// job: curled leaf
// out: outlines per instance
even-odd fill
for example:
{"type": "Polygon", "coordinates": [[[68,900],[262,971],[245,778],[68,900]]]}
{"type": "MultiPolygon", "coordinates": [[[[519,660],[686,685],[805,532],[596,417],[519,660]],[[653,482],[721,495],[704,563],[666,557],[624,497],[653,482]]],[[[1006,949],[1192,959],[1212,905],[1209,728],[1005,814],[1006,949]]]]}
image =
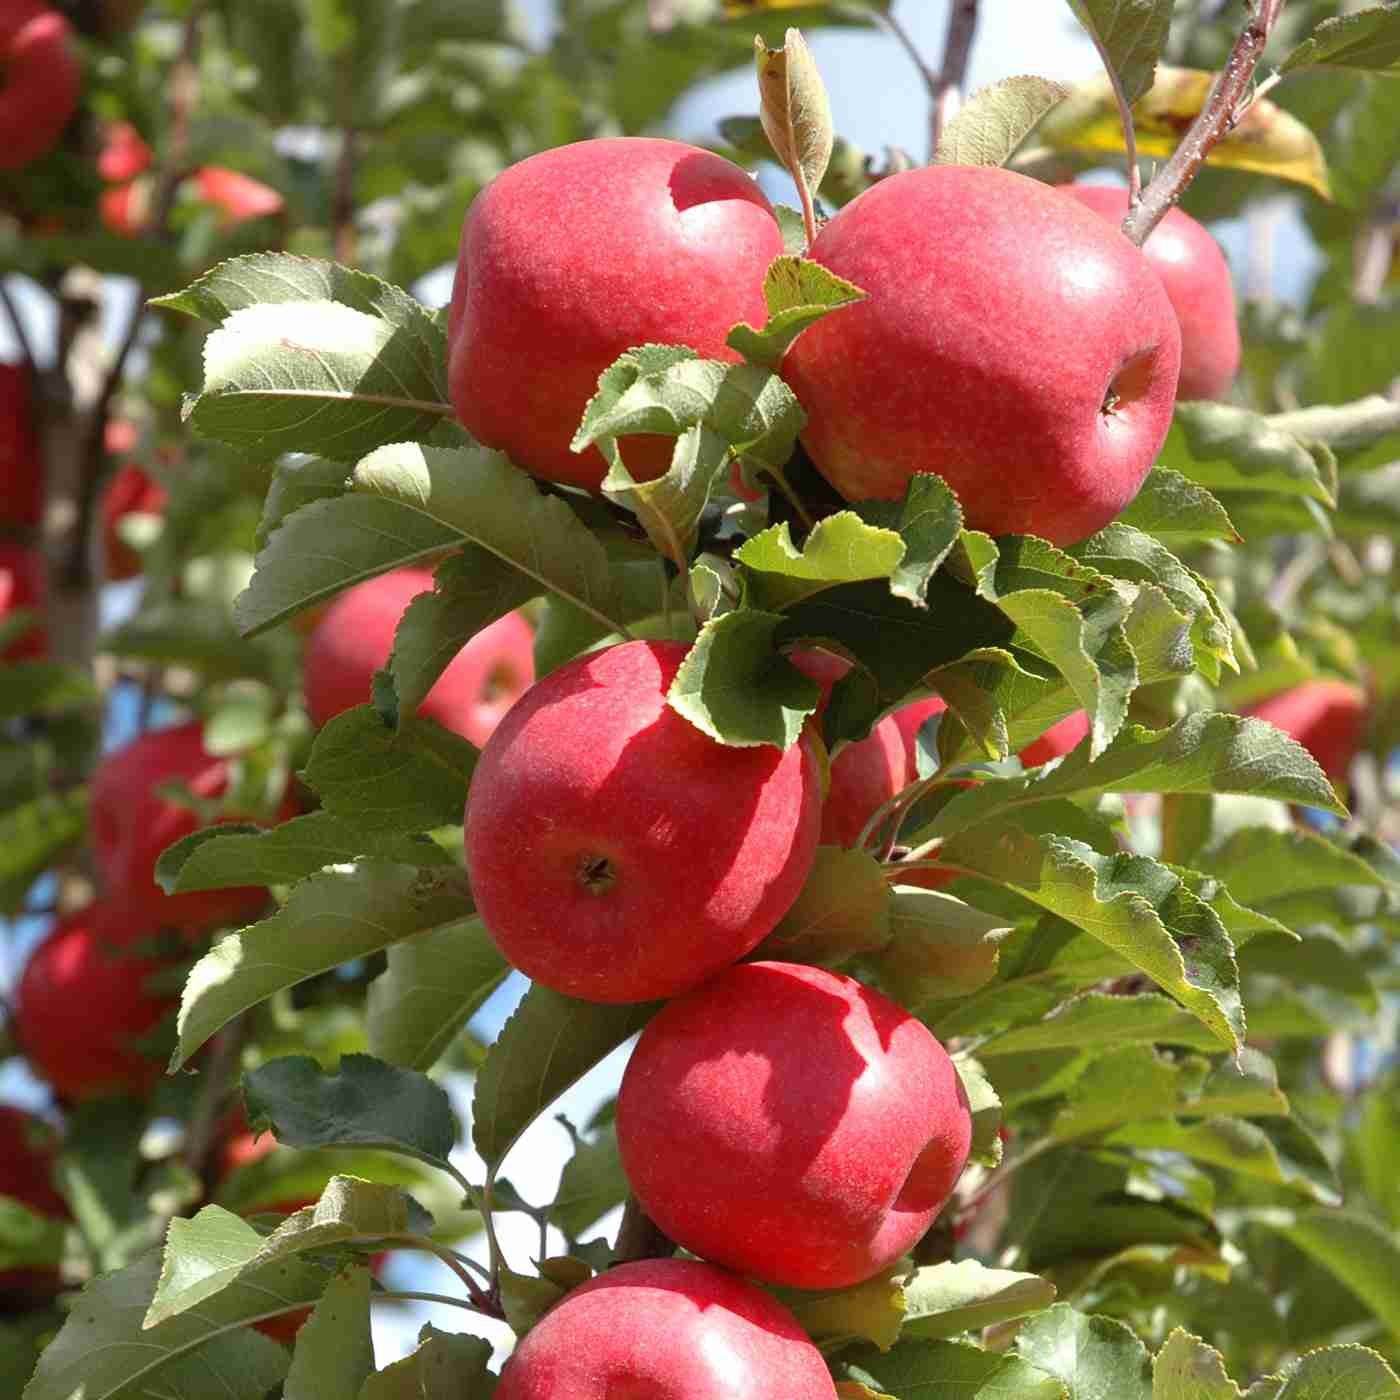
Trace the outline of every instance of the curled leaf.
{"type": "Polygon", "coordinates": [[[770,49],[759,35],[755,39],[755,56],[760,92],[760,117],[764,131],[777,157],[808,197],[814,194],[823,179],[833,151],[834,129],[827,91],[803,36],[797,28],[788,28],[782,49],[770,49]]]}

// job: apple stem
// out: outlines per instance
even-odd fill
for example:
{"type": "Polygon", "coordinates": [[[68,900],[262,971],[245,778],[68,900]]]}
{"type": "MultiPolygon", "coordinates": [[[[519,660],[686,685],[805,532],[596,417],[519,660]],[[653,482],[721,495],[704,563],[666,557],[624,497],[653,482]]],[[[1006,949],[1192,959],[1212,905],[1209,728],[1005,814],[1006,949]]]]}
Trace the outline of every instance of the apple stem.
{"type": "Polygon", "coordinates": [[[1140,247],[1201,170],[1214,146],[1234,128],[1246,109],[1250,83],[1259,60],[1287,0],[1253,0],[1250,16],[1240,33],[1208,99],[1166,165],[1151,180],[1121,226],[1124,235],[1140,247]]]}
{"type": "Polygon", "coordinates": [[[1094,27],[1090,29],[1090,33],[1110,82],[1118,110],[1123,135],[1130,202],[1130,210],[1136,208],[1142,196],[1141,175],[1136,146],[1135,129],[1132,109],[1118,72],[1105,48],[1098,30],[1094,27]]]}
{"type": "Polygon", "coordinates": [[[811,247],[817,236],[817,224],[813,197],[806,178],[800,170],[794,170],[793,174],[800,201],[807,248],[811,247]]]}

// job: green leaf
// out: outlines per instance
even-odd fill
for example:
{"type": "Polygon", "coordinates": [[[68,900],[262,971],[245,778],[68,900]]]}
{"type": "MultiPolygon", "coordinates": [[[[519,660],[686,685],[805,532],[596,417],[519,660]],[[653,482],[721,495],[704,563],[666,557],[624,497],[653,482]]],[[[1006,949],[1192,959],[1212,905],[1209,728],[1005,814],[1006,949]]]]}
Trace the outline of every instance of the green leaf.
{"type": "Polygon", "coordinates": [[[1128,855],[1102,856],[1080,841],[1010,829],[998,822],[988,822],[948,838],[940,852],[943,863],[1005,885],[1040,907],[1084,929],[1137,967],[1200,1019],[1228,1048],[1235,1049],[1243,1038],[1244,1022],[1233,949],[1217,914],[1167,868],[1146,858],[1128,855]]]}
{"type": "Polygon", "coordinates": [[[257,548],[262,549],[276,529],[294,512],[317,501],[342,496],[349,488],[350,473],[346,463],[324,458],[293,457],[279,462],[265,497],[256,535],[257,548]]]}
{"type": "Polygon", "coordinates": [[[810,875],[793,905],[757,951],[765,958],[835,967],[855,956],[877,950],[890,940],[892,897],[881,866],[867,851],[820,845],[810,875]]]}
{"type": "Polygon", "coordinates": [[[336,1072],[324,1071],[316,1061],[306,1056],[290,1056],[266,1062],[245,1074],[243,1084],[248,1121],[255,1132],[270,1127],[280,1144],[296,1148],[339,1147],[369,1147],[403,1154],[434,1166],[444,1167],[457,1139],[457,1125],[446,1091],[424,1074],[388,1065],[370,1055],[344,1055],[336,1072]]]}
{"type": "Polygon", "coordinates": [[[1323,1348],[1308,1353],[1287,1368],[1285,1376],[1266,1378],[1252,1385],[1244,1400],[1400,1400],[1400,1380],[1388,1364],[1375,1352],[1356,1344],[1323,1348]]]}
{"type": "Polygon", "coordinates": [[[609,1123],[599,1129],[596,1137],[579,1143],[563,1170],[555,1200],[550,1209],[550,1220],[569,1237],[576,1238],[608,1212],[626,1199],[630,1187],[623,1170],[614,1124],[609,1123]]]}
{"type": "Polygon", "coordinates": [[[815,712],[820,696],[819,687],[776,652],[776,639],[783,622],[781,615],[743,608],[710,619],[682,663],[666,697],[671,707],[703,732],[722,743],[741,746],[769,744],[784,750],[797,741],[807,717],[815,712]]]}
{"type": "Polygon", "coordinates": [[[427,929],[464,919],[470,912],[463,875],[458,870],[419,870],[409,866],[369,863],[325,870],[295,887],[281,911],[246,930],[225,937],[193,967],[184,990],[178,1021],[179,1043],[170,1066],[180,1068],[209,1037],[235,1017],[279,991],[427,929]]]}
{"type": "Polygon", "coordinates": [[[1167,41],[1173,0],[1069,0],[1070,8],[1093,40],[1105,64],[1116,76],[1129,104],[1135,102],[1152,87],[1156,67],[1167,41]]]}
{"type": "Polygon", "coordinates": [[[1342,1198],[1332,1167],[1312,1139],[1294,1124],[1285,1123],[1283,1132],[1271,1121],[1251,1122],[1242,1118],[1216,1117],[1185,1124],[1169,1119],[1149,1119],[1115,1130],[1103,1140],[1106,1146],[1121,1146],[1146,1151],[1171,1151],[1211,1165],[1305,1193],[1321,1203],[1335,1206],[1342,1198]]]}
{"type": "MultiPolygon", "coordinates": [[[[884,1355],[873,1347],[858,1347],[842,1354],[838,1373],[905,1400],[1070,1400],[1070,1393],[1057,1377],[1019,1357],[989,1352],[970,1344],[945,1341],[905,1341],[884,1355]]],[[[1117,1396],[1117,1392],[1104,1390],[1102,1396],[1117,1396]]]]}
{"type": "Polygon", "coordinates": [[[18,1199],[0,1193],[0,1270],[39,1268],[56,1268],[62,1261],[66,1225],[64,1221],[40,1214],[18,1199]]]}
{"type": "Polygon", "coordinates": [[[792,1311],[805,1331],[829,1352],[855,1341],[869,1341],[886,1353],[900,1338],[908,1305],[906,1286],[912,1279],[908,1262],[902,1261],[856,1285],[835,1291],[814,1291],[794,1289],[776,1289],[780,1301],[792,1311]]]}
{"type": "Polygon", "coordinates": [[[1196,402],[1178,404],[1170,432],[1159,454],[1158,465],[1174,469],[1193,482],[1213,490],[1278,493],[1309,498],[1330,505],[1335,491],[1335,462],[1329,450],[1320,444],[1308,444],[1274,426],[1265,416],[1224,404],[1196,402]]]}
{"type": "Polygon", "coordinates": [[[931,579],[956,544],[963,526],[963,513],[955,495],[942,478],[930,473],[919,472],[912,475],[906,487],[904,499],[898,502],[872,501],[859,503],[856,509],[866,523],[897,531],[905,545],[904,556],[891,575],[891,594],[917,606],[924,605],[931,579]]]}
{"type": "Polygon", "coordinates": [[[1376,1083],[1364,1101],[1351,1143],[1367,1193],[1392,1225],[1400,1225],[1400,1100],[1393,1077],[1376,1083]]]}
{"type": "Polygon", "coordinates": [[[1365,1303],[1388,1332],[1400,1338],[1400,1245],[1392,1233],[1368,1217],[1340,1210],[1318,1209],[1299,1213],[1286,1223],[1266,1216],[1260,1223],[1275,1229],[1332,1274],[1342,1284],[1365,1303]]]}
{"type": "Polygon", "coordinates": [[[1229,1377],[1220,1353],[1178,1327],[1169,1336],[1153,1362],[1152,1400],[1240,1400],[1239,1389],[1229,1377]]]}
{"type": "Polygon", "coordinates": [[[1112,1318],[1082,1314],[1066,1304],[1058,1304],[1030,1318],[1017,1333],[1015,1349],[1018,1356],[1059,1379],[1066,1388],[1068,1400],[1090,1400],[1110,1396],[1117,1400],[1151,1400],[1151,1366],[1147,1350],[1128,1326],[1112,1318]]]}
{"type": "Polygon", "coordinates": [[[100,650],[115,657],[167,666],[185,666],[212,680],[226,680],[242,676],[269,677],[271,659],[264,647],[250,642],[239,633],[225,607],[214,601],[186,600],[165,600],[144,606],[138,615],[101,636],[100,650]]]}
{"type": "Polygon", "coordinates": [[[0,813],[0,913],[17,913],[32,884],[60,854],[82,838],[87,826],[88,792],[87,787],[77,787],[61,793],[46,793],[0,813]]]}
{"type": "MultiPolygon", "coordinates": [[[[995,815],[1003,816],[1041,801],[1073,796],[1078,799],[1108,792],[1241,793],[1318,806],[1342,815],[1344,811],[1315,760],[1300,744],[1264,721],[1217,713],[1190,714],[1166,730],[1152,731],[1129,724],[1099,758],[1090,758],[1087,746],[1080,745],[1052,769],[988,782],[954,796],[925,828],[909,834],[916,842],[964,830],[995,815]]],[[[1248,904],[1251,892],[1235,888],[1231,880],[1232,893],[1248,904]]],[[[1228,879],[1227,872],[1214,865],[1211,869],[1228,879]]]]}
{"type": "Polygon", "coordinates": [[[478,751],[466,740],[433,721],[404,716],[397,732],[388,728],[372,706],[362,705],[337,715],[319,731],[302,777],[320,796],[327,812],[358,825],[375,825],[383,832],[416,832],[462,822],[468,785],[478,751]]]}
{"type": "Polygon", "coordinates": [[[473,1100],[472,1129],[474,1146],[494,1173],[520,1134],[554,1099],[604,1057],[642,1028],[657,1008],[654,1003],[615,1005],[590,1003],[568,997],[533,983],[518,1007],[505,1024],[478,1072],[473,1100]]]}
{"type": "Polygon", "coordinates": [[[878,960],[881,984],[897,1001],[916,1012],[928,1002],[969,995],[988,983],[997,973],[999,941],[1010,931],[1006,920],[979,910],[948,893],[899,886],[889,900],[888,945],[878,960]]]}
{"type": "Polygon", "coordinates": [[[371,983],[367,993],[366,1016],[369,1048],[374,1055],[391,1063],[425,1071],[431,1068],[511,970],[478,916],[443,925],[389,946],[387,970],[371,983]]]}
{"type": "Polygon", "coordinates": [[[476,633],[533,597],[538,588],[517,569],[480,547],[471,547],[441,563],[434,574],[434,590],[417,595],[410,603],[399,621],[387,669],[393,678],[396,703],[395,723],[414,713],[457,654],[476,633]]]}
{"type": "Polygon", "coordinates": [[[267,886],[293,883],[328,866],[366,859],[427,866],[448,863],[447,854],[427,838],[358,823],[323,809],[265,829],[247,823],[229,823],[203,829],[165,849],[156,864],[156,879],[167,893],[254,885],[267,886]]]}
{"type": "Polygon", "coordinates": [[[1317,65],[1389,73],[1400,73],[1400,13],[1391,3],[1323,20],[1303,42],[1290,52],[1279,67],[1280,73],[1285,74],[1317,65]]]}
{"type": "Polygon", "coordinates": [[[990,1168],[1000,1165],[1002,1154],[1001,1128],[1003,1123],[1002,1102],[994,1086],[979,1061],[963,1051],[954,1056],[954,1063],[968,1100],[972,1121],[972,1135],[969,1158],[990,1168]]]}
{"type": "Polygon", "coordinates": [[[85,1287],[55,1340],[45,1348],[23,1400],[122,1400],[151,1378],[174,1379],[181,1388],[167,1392],[186,1400],[210,1393],[211,1384],[239,1400],[259,1400],[284,1377],[290,1358],[284,1349],[269,1339],[240,1331],[246,1324],[314,1302],[324,1288],[328,1274],[310,1264],[293,1267],[279,1260],[227,1289],[197,1312],[174,1317],[157,1327],[143,1330],[142,1321],[155,1289],[162,1257],[154,1249],[123,1269],[97,1277],[85,1287]],[[202,1376],[203,1390],[190,1388],[185,1362],[202,1376]]]}
{"type": "Polygon", "coordinates": [[[1012,76],[976,91],[941,132],[933,163],[966,166],[1003,166],[1046,113],[1069,95],[1069,90],[1061,84],[1033,76],[1012,76]]]}
{"type": "Polygon", "coordinates": [[[1267,912],[1272,904],[1303,893],[1345,886],[1384,886],[1385,878],[1357,855],[1315,833],[1302,830],[1284,832],[1251,825],[1237,832],[1203,862],[1207,870],[1225,882],[1236,900],[1267,912]]]}
{"type": "Polygon", "coordinates": [[[204,342],[204,384],[185,415],[198,434],[270,457],[285,452],[306,452],[351,462],[386,444],[428,437],[442,419],[453,417],[442,383],[442,336],[427,318],[410,328],[333,300],[249,305],[230,312],[204,342]]]}
{"type": "Polygon", "coordinates": [[[357,1400],[489,1400],[496,1379],[486,1368],[493,1348],[489,1342],[472,1335],[445,1333],[426,1323],[418,1336],[418,1345],[414,1352],[365,1380],[357,1400]]]}
{"type": "Polygon", "coordinates": [[[98,694],[91,679],[80,670],[58,662],[29,660],[6,663],[3,668],[4,685],[0,690],[0,722],[24,717],[57,715],[72,709],[89,707],[97,704],[98,694]]]}
{"type": "Polygon", "coordinates": [[[374,1352],[370,1329],[371,1274],[368,1266],[353,1266],[334,1277],[297,1336],[293,1360],[284,1385],[283,1400],[355,1400],[363,1383],[374,1372],[374,1352]]]}
{"type": "Polygon", "coordinates": [[[776,369],[787,349],[802,331],[830,312],[863,299],[866,293],[812,260],[784,254],[774,259],[765,273],[764,293],[769,315],[764,327],[757,328],[741,322],[729,332],[725,343],[752,364],[776,369]]]}
{"type": "Polygon", "coordinates": [[[407,443],[383,448],[360,461],[352,474],[356,498],[386,501],[421,528],[449,535],[452,544],[474,543],[516,568],[532,583],[534,592],[552,592],[597,619],[610,631],[622,630],[613,613],[614,587],[604,546],[561,496],[543,494],[535,482],[498,453],[482,448],[448,450],[407,443]]]}
{"type": "Polygon", "coordinates": [[[774,525],[747,540],[733,557],[744,566],[747,605],[777,613],[837,584],[892,577],[905,555],[905,543],[894,530],[866,525],[854,511],[844,510],[820,520],[809,533],[800,550],[793,545],[787,522],[774,525]]]}
{"type": "Polygon", "coordinates": [[[1088,991],[1057,1007],[1043,1019],[996,1034],[977,1047],[980,1059],[1064,1049],[1102,1049],[1147,1044],[1178,1045],[1209,1052],[1218,1048],[1218,1040],[1196,1018],[1168,998],[1152,993],[1126,996],[1088,991]]]}
{"type": "Polygon", "coordinates": [[[990,1268],[972,1259],[920,1268],[905,1285],[906,1316],[902,1335],[907,1338],[944,1339],[1040,1311],[1053,1303],[1057,1292],[1054,1285],[1034,1274],[990,1268]]]}
{"type": "Polygon", "coordinates": [[[1118,523],[1143,531],[1172,548],[1215,540],[1238,544],[1240,537],[1223,506],[1210,492],[1176,471],[1160,465],[1152,468],[1135,498],[1118,517],[1118,523]]]}

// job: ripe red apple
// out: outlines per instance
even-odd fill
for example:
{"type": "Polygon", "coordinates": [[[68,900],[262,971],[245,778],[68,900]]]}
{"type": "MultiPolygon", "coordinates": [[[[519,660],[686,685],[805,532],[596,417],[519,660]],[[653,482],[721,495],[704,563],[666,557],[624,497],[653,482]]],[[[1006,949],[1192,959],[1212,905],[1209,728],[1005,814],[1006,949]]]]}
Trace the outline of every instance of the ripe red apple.
{"type": "Polygon", "coordinates": [[[62,919],[34,951],[19,981],[15,1004],[16,1035],[32,1068],[66,1101],[82,1101],[112,1093],[142,1093],[157,1081],[163,1065],[139,1051],[135,1042],[151,1032],[178,1000],[173,994],[150,991],[147,981],[166,964],[132,952],[132,945],[156,932],[146,912],[137,906],[109,900],[95,903],[62,919]]]}
{"type": "Polygon", "coordinates": [[[820,823],[820,779],[815,755],[806,737],[783,753],[770,746],[726,747],[704,734],[666,704],[666,693],[688,649],[678,643],[634,641],[577,658],[535,684],[512,709],[484,747],[472,780],[465,821],[466,864],[479,913],[504,955],[522,972],[559,992],[599,1002],[635,1002],[676,995],[749,952],[789,909],[812,867],[820,823]]]}
{"type": "MultiPolygon", "coordinates": [[[[414,597],[433,590],[433,574],[429,568],[404,567],[358,584],[335,599],[312,631],[304,656],[304,689],[308,712],[318,728],[346,709],[370,702],[373,673],[387,664],[399,620],[414,597]]],[[[534,681],[533,631],[522,615],[513,611],[480,631],[458,652],[417,710],[420,715],[432,718],[480,747],[504,715],[534,681]]]]}
{"type": "Polygon", "coordinates": [[[109,125],[105,131],[103,146],[97,158],[97,170],[101,179],[110,183],[120,183],[133,180],[150,166],[152,159],[152,150],[131,122],[118,121],[109,125]]]}
{"type": "Polygon", "coordinates": [[[104,190],[99,199],[99,215],[104,226],[119,237],[137,238],[145,229],[150,219],[153,188],[152,180],[139,178],[104,190]]]}
{"type": "MultiPolygon", "coordinates": [[[[214,801],[226,792],[230,775],[228,760],[206,753],[201,726],[194,722],[145,733],[122,748],[103,757],[92,774],[89,820],[94,856],[110,892],[145,911],[152,927],[172,927],[194,932],[255,916],[267,897],[265,888],[241,887],[166,895],[155,882],[154,869],[162,850],[201,827],[196,813],[161,796],[155,789],[164,782],[184,783],[196,797],[214,801]]],[[[279,821],[294,815],[295,805],[288,799],[278,814],[279,821]]]]}
{"type": "MultiPolygon", "coordinates": [[[[0,1107],[0,1196],[13,1198],[40,1215],[64,1221],[70,1217],[68,1205],[51,1183],[57,1145],[54,1130],[42,1120],[18,1108],[6,1105],[0,1107]]],[[[61,1285],[57,1270],[46,1268],[19,1268],[0,1270],[0,1315],[10,1308],[27,1308],[53,1295],[61,1285]]]]}
{"type": "Polygon", "coordinates": [[[227,228],[248,220],[279,214],[284,209],[284,198],[279,192],[263,183],[233,170],[220,167],[203,167],[192,178],[200,200],[220,211],[222,215],[221,226],[227,228]]]}
{"type": "Polygon", "coordinates": [[[48,152],[57,142],[76,109],[82,85],[82,72],[68,20],[41,0],[8,0],[0,9],[0,170],[16,170],[48,152]]]}
{"type": "Polygon", "coordinates": [[[1056,723],[1018,753],[1024,768],[1029,768],[1037,766],[1068,753],[1088,735],[1090,727],[1087,713],[1081,710],[1075,712],[1056,723]]]}
{"type": "MultiPolygon", "coordinates": [[[[783,252],[783,239],[768,201],[749,175],[717,155],[674,141],[646,138],[608,138],[579,142],[536,154],[500,174],[472,203],[464,226],[449,319],[449,385],[459,419],[474,436],[540,477],[596,490],[606,471],[604,460],[595,447],[576,455],[568,448],[601,373],[627,349],[654,342],[689,346],[705,357],[738,360],[723,342],[735,322],[767,320],[761,281],[771,260],[783,252]]],[[[624,440],[622,452],[633,477],[651,479],[666,469],[674,441],[656,437],[624,440]]]]}
{"type": "Polygon", "coordinates": [[[648,1216],[673,1240],[697,1255],[767,1282],[805,1288],[843,1288],[873,1276],[911,1248],[933,1222],[963,1171],[971,1145],[971,1114],[959,1075],[937,1039],[904,1009],[853,979],[818,968],[777,962],[738,963],[662,1009],[643,1032],[623,1077],[617,1109],[617,1135],[627,1179],[648,1216]]]}
{"type": "MultiPolygon", "coordinates": [[[[1216,399],[1225,396],[1238,370],[1241,350],[1234,290],[1229,267],[1220,247],[1207,228],[1178,208],[1170,209],[1141,249],[1157,272],[1176,313],[1181,329],[1181,364],[1176,397],[1181,400],[1216,399]]],[[[1126,189],[1085,185],[1062,186],[1063,192],[1112,223],[1120,226],[1128,211],[1129,197],[1126,189]]]]}
{"type": "Polygon", "coordinates": [[[1136,494],[1170,425],[1180,358],[1180,332],[1162,284],[1143,254],[1103,221],[1046,185],[1000,168],[946,166],[913,169],[878,182],[832,218],[813,243],[809,256],[867,291],[868,299],[838,310],[803,332],[785,356],[782,371],[810,417],[802,439],[817,467],[846,499],[901,498],[912,473],[929,470],[944,477],[962,502],[968,527],[992,533],[1029,532],[1063,545],[1081,540],[1112,520],[1136,494]]]}
{"type": "Polygon", "coordinates": [[[623,1263],[565,1295],[521,1340],[503,1368],[494,1400],[645,1400],[835,1400],[836,1389],[821,1355],[790,1312],[772,1297],[731,1274],[703,1263],[670,1259],[623,1263]]]}
{"type": "Polygon", "coordinates": [[[100,507],[105,574],[109,581],[120,581],[139,576],[143,569],[142,556],[120,536],[120,524],[126,516],[134,514],[162,515],[169,499],[164,486],[134,463],[127,463],[118,470],[104,489],[100,507]]]}
{"type": "Polygon", "coordinates": [[[1343,779],[1364,742],[1367,727],[1369,706],[1365,692],[1358,687],[1338,680],[1320,679],[1305,682],[1247,708],[1244,713],[1269,722],[1289,735],[1305,747],[1331,780],[1343,779]]]}
{"type": "Polygon", "coordinates": [[[36,625],[6,647],[0,648],[0,662],[41,659],[48,654],[47,631],[43,624],[43,614],[47,596],[47,581],[45,560],[37,549],[0,538],[0,620],[22,609],[37,614],[36,625]]]}
{"type": "Polygon", "coordinates": [[[0,362],[0,527],[38,528],[42,520],[45,491],[45,475],[35,418],[31,370],[24,364],[0,362]]]}

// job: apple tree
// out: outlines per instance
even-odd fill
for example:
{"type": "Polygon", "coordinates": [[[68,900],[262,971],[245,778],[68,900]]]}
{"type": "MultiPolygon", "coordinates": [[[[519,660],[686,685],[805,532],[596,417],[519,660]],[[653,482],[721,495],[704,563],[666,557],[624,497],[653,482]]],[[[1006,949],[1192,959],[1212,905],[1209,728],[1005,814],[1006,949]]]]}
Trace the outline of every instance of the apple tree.
{"type": "Polygon", "coordinates": [[[1034,51],[1006,55],[1017,76],[968,91],[979,0],[950,0],[937,63],[887,0],[558,0],[544,35],[504,0],[10,0],[0,22],[0,594],[0,1390],[29,1400],[733,1397],[1030,1400],[1400,1400],[1400,774],[1400,5],[1304,0],[1068,0],[1098,67],[1071,84],[1033,75],[1034,51]],[[861,30],[886,37],[885,82],[927,90],[927,149],[869,154],[842,137],[818,65],[861,30]],[[682,96],[749,64],[753,98],[691,145],[667,134],[682,96]],[[379,1320],[429,1302],[456,1317],[389,1355],[379,1320]],[[552,1115],[562,1158],[544,1195],[530,1187],[552,1115]],[[586,1118],[557,1107],[582,1082],[601,1086],[586,1118]]]}

